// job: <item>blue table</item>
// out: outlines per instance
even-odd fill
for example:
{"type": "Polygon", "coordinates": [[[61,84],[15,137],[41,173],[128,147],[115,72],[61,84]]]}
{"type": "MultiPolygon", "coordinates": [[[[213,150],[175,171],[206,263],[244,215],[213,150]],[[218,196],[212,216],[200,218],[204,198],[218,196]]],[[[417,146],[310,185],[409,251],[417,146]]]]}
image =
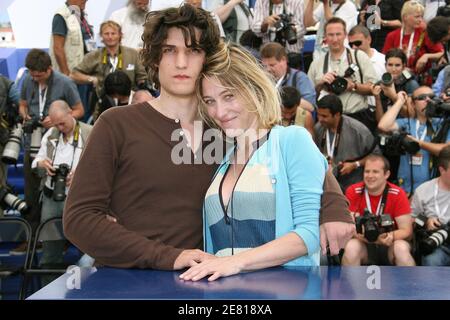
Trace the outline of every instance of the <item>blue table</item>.
{"type": "Polygon", "coordinates": [[[375,273],[367,267],[350,267],[284,268],[278,267],[255,272],[245,273],[209,282],[204,279],[198,282],[184,282],[178,279],[179,272],[144,270],[131,270],[107,268],[91,269],[81,269],[80,289],[68,289],[67,283],[73,287],[75,273],[63,275],[28,298],[32,300],[51,299],[253,299],[281,299],[285,300],[314,299],[334,300],[379,299],[407,300],[412,299],[450,299],[450,267],[379,267],[379,273],[375,273]],[[377,281],[373,279],[376,274],[380,275],[377,290],[377,281]]]}

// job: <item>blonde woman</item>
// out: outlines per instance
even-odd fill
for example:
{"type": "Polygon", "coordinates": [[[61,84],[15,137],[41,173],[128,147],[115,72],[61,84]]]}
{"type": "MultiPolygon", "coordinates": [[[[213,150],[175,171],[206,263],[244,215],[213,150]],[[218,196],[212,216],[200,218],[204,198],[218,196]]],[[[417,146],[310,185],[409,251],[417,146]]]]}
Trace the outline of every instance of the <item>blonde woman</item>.
{"type": "Polygon", "coordinates": [[[234,140],[234,147],[227,153],[217,171],[205,196],[204,209],[204,231],[205,251],[214,254],[219,258],[205,260],[200,263],[193,263],[192,267],[179,277],[184,280],[198,280],[207,276],[209,281],[241,272],[280,265],[299,266],[315,266],[319,264],[319,211],[325,173],[327,168],[326,160],[318,150],[306,129],[297,126],[281,127],[280,97],[269,77],[252,56],[239,46],[223,44],[221,50],[209,59],[199,80],[197,92],[200,103],[200,113],[206,121],[222,130],[226,138],[234,140]]]}
{"type": "MultiPolygon", "coordinates": [[[[424,73],[431,65],[431,61],[435,61],[441,57],[444,49],[441,43],[432,43],[428,36],[423,22],[424,8],[420,2],[416,1],[406,1],[403,6],[401,13],[402,23],[402,27],[391,32],[387,36],[385,44],[383,48],[384,55],[392,48],[400,48],[406,54],[407,60],[407,67],[417,74],[424,73]]],[[[421,82],[431,86],[430,79],[424,76],[421,82]]]]}

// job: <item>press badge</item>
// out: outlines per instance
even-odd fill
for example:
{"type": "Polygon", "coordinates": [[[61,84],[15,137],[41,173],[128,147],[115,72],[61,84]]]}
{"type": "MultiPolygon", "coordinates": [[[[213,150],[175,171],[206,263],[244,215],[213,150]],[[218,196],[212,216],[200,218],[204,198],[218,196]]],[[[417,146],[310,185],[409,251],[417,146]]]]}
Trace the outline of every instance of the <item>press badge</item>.
{"type": "Polygon", "coordinates": [[[135,68],[134,64],[128,64],[127,68],[126,69],[127,71],[131,71],[135,69],[135,68]]]}
{"type": "Polygon", "coordinates": [[[85,45],[87,52],[90,52],[96,49],[97,45],[96,46],[96,41],[92,38],[88,39],[85,40],[85,45]]]}
{"type": "Polygon", "coordinates": [[[413,155],[411,158],[412,165],[421,166],[422,164],[423,159],[423,155],[420,153],[416,153],[418,154],[413,155]]]}

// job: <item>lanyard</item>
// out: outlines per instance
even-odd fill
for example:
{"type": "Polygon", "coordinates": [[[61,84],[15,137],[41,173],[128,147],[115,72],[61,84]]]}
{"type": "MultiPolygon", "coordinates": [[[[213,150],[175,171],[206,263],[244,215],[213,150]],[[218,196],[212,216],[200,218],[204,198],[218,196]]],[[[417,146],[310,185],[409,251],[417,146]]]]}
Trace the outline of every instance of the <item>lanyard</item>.
{"type": "Polygon", "coordinates": [[[329,131],[327,128],[326,133],[326,149],[328,157],[333,158],[334,152],[336,145],[336,137],[337,137],[339,133],[337,131],[334,136],[331,145],[330,142],[331,142],[330,139],[329,131]]]}
{"type": "Polygon", "coordinates": [[[83,16],[81,19],[81,22],[86,32],[90,39],[93,39],[93,36],[92,36],[90,28],[85,18],[83,16]]]}
{"type": "Polygon", "coordinates": [[[40,118],[42,118],[44,110],[45,104],[46,104],[46,100],[48,85],[43,89],[40,83],[39,86],[39,108],[40,118]]]}
{"type": "Polygon", "coordinates": [[[442,217],[447,211],[449,206],[448,202],[447,204],[443,209],[441,212],[440,207],[437,200],[438,190],[438,182],[439,178],[438,180],[437,178],[434,190],[434,204],[436,212],[438,216],[438,218],[442,218],[442,217]]]}
{"type": "MultiPolygon", "coordinates": [[[[382,215],[384,212],[385,205],[387,200],[387,196],[389,189],[389,187],[386,183],[386,186],[384,190],[382,195],[379,200],[376,211],[376,215],[382,215]]],[[[367,188],[364,187],[365,198],[366,202],[366,207],[371,214],[373,214],[372,211],[370,198],[368,193],[367,188]]]]}
{"type": "MultiPolygon", "coordinates": [[[[411,55],[412,51],[413,40],[414,38],[415,32],[414,30],[410,37],[409,43],[407,49],[406,55],[408,60],[411,55]]],[[[401,28],[400,43],[399,48],[403,50],[403,43],[402,45],[404,31],[403,27],[401,28]]]]}
{"type": "Polygon", "coordinates": [[[286,75],[280,78],[277,82],[275,87],[277,88],[275,89],[279,89],[282,86],[285,79],[287,79],[287,73],[286,75]]]}
{"type": "MultiPolygon", "coordinates": [[[[73,144],[72,142],[73,148],[73,154],[71,163],[70,168],[71,170],[73,167],[73,165],[75,156],[76,148],[77,150],[80,134],[80,126],[78,122],[79,121],[76,121],[75,128],[73,136],[73,144]]],[[[53,157],[52,161],[52,165],[55,161],[57,150],[59,144],[59,140],[62,138],[63,140],[63,135],[64,134],[60,133],[59,137],[55,145],[53,157]]]]}
{"type": "Polygon", "coordinates": [[[425,129],[420,137],[419,136],[420,121],[417,118],[416,120],[416,132],[415,136],[419,141],[423,141],[424,140],[427,133],[427,128],[425,128],[425,129]]]}

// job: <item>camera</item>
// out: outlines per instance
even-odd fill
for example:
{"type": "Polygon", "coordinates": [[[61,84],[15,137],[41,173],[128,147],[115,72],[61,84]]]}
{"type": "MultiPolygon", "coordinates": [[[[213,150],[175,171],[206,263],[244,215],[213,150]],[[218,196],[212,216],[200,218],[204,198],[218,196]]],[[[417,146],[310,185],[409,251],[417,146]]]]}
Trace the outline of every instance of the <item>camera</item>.
{"type": "Polygon", "coordinates": [[[327,90],[337,95],[339,95],[346,91],[348,84],[348,80],[344,78],[350,78],[353,74],[359,70],[359,67],[355,64],[351,64],[346,70],[344,73],[344,76],[337,76],[334,81],[330,84],[326,84],[326,86],[327,90]]]}
{"type": "Polygon", "coordinates": [[[425,113],[428,118],[439,117],[446,117],[450,116],[450,102],[446,102],[440,98],[436,97],[427,102],[425,113]]]}
{"type": "Polygon", "coordinates": [[[19,198],[18,196],[14,194],[9,186],[0,186],[0,206],[3,208],[10,208],[14,210],[16,210],[23,214],[27,211],[28,207],[25,201],[19,198]]]}
{"type": "Polygon", "coordinates": [[[408,133],[403,130],[394,132],[389,135],[380,135],[380,146],[381,148],[387,156],[398,156],[406,154],[406,153],[411,154],[416,154],[420,149],[419,144],[415,141],[407,137],[408,133]]]}
{"type": "Polygon", "coordinates": [[[401,86],[405,84],[412,78],[413,78],[413,74],[408,70],[406,69],[402,71],[402,72],[399,76],[395,81],[396,84],[401,86]]]}
{"type": "Polygon", "coordinates": [[[39,119],[33,118],[34,119],[27,120],[23,125],[23,132],[28,135],[31,135],[30,151],[30,155],[33,159],[36,156],[39,150],[41,144],[42,134],[42,126],[40,121],[44,120],[43,119],[39,119]]]}
{"type": "Polygon", "coordinates": [[[6,164],[16,164],[18,160],[21,147],[21,142],[23,134],[23,129],[21,124],[17,123],[11,132],[2,154],[2,162],[6,164]]]}
{"type": "Polygon", "coordinates": [[[450,17],[450,1],[448,0],[445,1],[446,5],[438,8],[437,11],[436,16],[450,17]]]}
{"type": "Polygon", "coordinates": [[[69,173],[70,173],[70,169],[69,165],[65,164],[60,164],[56,170],[55,175],[53,178],[54,186],[53,191],[53,195],[52,197],[54,201],[64,201],[66,197],[66,179],[69,173]]]}
{"type": "Polygon", "coordinates": [[[368,209],[365,209],[363,216],[359,216],[355,218],[356,226],[356,231],[361,234],[364,234],[364,237],[370,242],[375,242],[380,234],[386,233],[394,230],[394,222],[390,215],[386,214],[376,215],[371,214],[368,209]]]}
{"type": "Polygon", "coordinates": [[[381,84],[386,86],[390,86],[394,81],[394,80],[392,76],[389,72],[385,72],[387,73],[384,73],[379,81],[374,84],[377,85],[381,84]]]}
{"type": "Polygon", "coordinates": [[[437,230],[427,231],[425,226],[427,219],[423,214],[419,214],[415,219],[415,223],[417,227],[416,235],[418,242],[419,249],[422,255],[427,255],[431,253],[445,242],[448,241],[448,236],[450,232],[450,223],[444,224],[440,226],[437,230]]]}
{"type": "Polygon", "coordinates": [[[293,28],[294,24],[291,21],[293,15],[291,14],[285,14],[283,13],[278,15],[279,19],[274,25],[274,27],[276,31],[276,41],[282,44],[286,41],[291,45],[297,43],[297,35],[295,29],[293,28]]]}

